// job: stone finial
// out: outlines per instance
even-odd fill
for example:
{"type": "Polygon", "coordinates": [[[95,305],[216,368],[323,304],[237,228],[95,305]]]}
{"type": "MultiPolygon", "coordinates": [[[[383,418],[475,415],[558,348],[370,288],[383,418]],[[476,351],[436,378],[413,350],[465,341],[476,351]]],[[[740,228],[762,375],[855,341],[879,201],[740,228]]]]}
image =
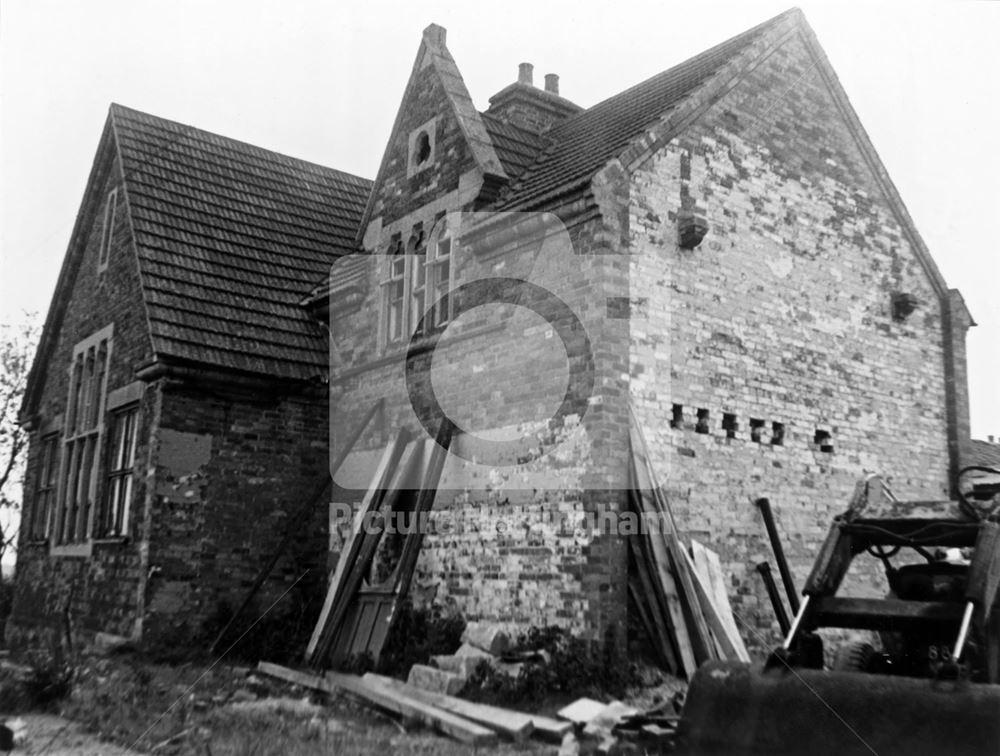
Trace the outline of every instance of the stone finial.
{"type": "Polygon", "coordinates": [[[530,85],[533,85],[533,64],[526,62],[519,63],[518,78],[518,83],[530,85]]]}
{"type": "Polygon", "coordinates": [[[447,29],[441,26],[433,23],[423,30],[423,36],[429,43],[442,48],[446,46],[446,41],[447,29]]]}
{"type": "Polygon", "coordinates": [[[559,94],[559,76],[553,73],[545,74],[545,91],[554,94],[559,94]]]}

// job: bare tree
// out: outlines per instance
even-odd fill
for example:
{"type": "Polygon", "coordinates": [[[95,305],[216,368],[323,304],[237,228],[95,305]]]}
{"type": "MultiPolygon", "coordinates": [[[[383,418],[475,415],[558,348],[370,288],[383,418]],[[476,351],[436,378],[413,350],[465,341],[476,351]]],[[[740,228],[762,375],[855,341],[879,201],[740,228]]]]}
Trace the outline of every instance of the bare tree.
{"type": "Polygon", "coordinates": [[[21,486],[23,478],[28,439],[28,435],[19,425],[17,420],[39,334],[36,315],[26,313],[22,323],[0,325],[0,559],[16,540],[22,496],[21,486]]]}

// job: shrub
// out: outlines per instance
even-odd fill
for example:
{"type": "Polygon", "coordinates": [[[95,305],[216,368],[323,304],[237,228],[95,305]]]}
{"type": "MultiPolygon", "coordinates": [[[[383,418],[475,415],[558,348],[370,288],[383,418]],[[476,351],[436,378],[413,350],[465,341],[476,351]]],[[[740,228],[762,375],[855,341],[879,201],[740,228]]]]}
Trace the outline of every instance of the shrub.
{"type": "Polygon", "coordinates": [[[27,706],[33,709],[38,708],[47,709],[57,702],[68,697],[71,691],[75,672],[74,666],[62,659],[60,654],[51,655],[35,652],[28,657],[30,670],[22,682],[22,688],[24,692],[27,706]]]}
{"type": "Polygon", "coordinates": [[[481,663],[470,677],[464,693],[468,698],[505,705],[517,705],[536,704],[548,698],[575,698],[581,696],[599,697],[606,695],[617,697],[623,695],[628,687],[636,682],[636,671],[633,666],[624,662],[613,651],[613,643],[605,643],[600,650],[595,650],[595,644],[573,636],[563,628],[548,626],[531,628],[517,640],[516,650],[541,652],[538,658],[525,662],[515,677],[498,671],[487,662],[481,663]]]}
{"type": "Polygon", "coordinates": [[[460,645],[466,622],[462,616],[445,610],[441,606],[434,605],[428,608],[416,608],[406,598],[397,609],[398,617],[383,649],[377,668],[378,673],[393,676],[405,676],[414,664],[427,664],[434,655],[453,653],[460,645]]]}

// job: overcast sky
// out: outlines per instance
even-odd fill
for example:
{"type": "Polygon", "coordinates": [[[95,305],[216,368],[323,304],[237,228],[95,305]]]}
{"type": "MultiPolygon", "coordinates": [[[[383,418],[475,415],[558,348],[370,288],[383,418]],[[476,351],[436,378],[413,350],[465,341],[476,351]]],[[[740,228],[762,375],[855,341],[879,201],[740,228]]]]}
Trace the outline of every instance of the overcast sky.
{"type": "MultiPolygon", "coordinates": [[[[536,82],[551,71],[560,74],[561,94],[586,107],[789,8],[787,2],[619,2],[374,3],[218,1],[186,2],[0,0],[0,321],[11,321],[23,310],[46,311],[111,101],[366,177],[374,178],[424,27],[433,21],[448,28],[448,44],[478,108],[488,107],[488,97],[515,79],[519,61],[534,62],[536,82]]],[[[979,326],[969,333],[973,436],[1000,435],[1000,398],[995,387],[1000,377],[1000,273],[992,224],[1000,210],[1000,154],[994,142],[1000,131],[1000,65],[994,50],[1000,35],[1000,2],[938,2],[929,3],[800,3],[949,285],[960,289],[979,326]]]]}

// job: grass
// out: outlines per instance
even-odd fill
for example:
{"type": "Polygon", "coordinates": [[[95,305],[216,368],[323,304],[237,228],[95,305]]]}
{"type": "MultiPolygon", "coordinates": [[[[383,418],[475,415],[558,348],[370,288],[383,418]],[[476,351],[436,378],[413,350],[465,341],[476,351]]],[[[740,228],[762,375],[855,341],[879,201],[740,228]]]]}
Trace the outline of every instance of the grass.
{"type": "MultiPolygon", "coordinates": [[[[91,660],[77,667],[72,694],[61,704],[59,712],[109,741],[159,756],[190,754],[201,756],[327,756],[331,754],[440,754],[447,756],[476,753],[475,749],[425,729],[411,728],[343,696],[328,697],[269,678],[247,675],[247,669],[221,664],[210,670],[201,664],[187,663],[174,666],[152,663],[135,653],[91,660]],[[265,710],[250,702],[271,697],[290,698],[289,706],[265,710]],[[305,704],[294,706],[306,698],[322,707],[305,704]]],[[[546,753],[544,745],[529,743],[524,745],[504,744],[490,748],[490,754],[546,753]]]]}

